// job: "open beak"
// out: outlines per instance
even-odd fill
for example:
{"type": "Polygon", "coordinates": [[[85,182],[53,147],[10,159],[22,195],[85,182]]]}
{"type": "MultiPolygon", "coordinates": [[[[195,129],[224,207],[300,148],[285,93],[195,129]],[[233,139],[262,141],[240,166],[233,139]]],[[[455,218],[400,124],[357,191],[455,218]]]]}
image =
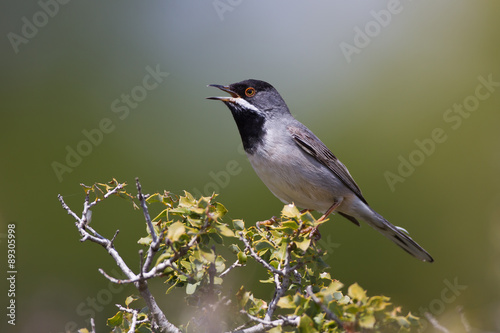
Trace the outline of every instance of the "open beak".
{"type": "Polygon", "coordinates": [[[230,97],[207,97],[207,99],[215,100],[228,101],[234,101],[235,98],[239,98],[240,96],[233,91],[230,90],[228,86],[219,85],[215,84],[206,85],[209,87],[215,87],[230,94],[232,96],[230,97]]]}

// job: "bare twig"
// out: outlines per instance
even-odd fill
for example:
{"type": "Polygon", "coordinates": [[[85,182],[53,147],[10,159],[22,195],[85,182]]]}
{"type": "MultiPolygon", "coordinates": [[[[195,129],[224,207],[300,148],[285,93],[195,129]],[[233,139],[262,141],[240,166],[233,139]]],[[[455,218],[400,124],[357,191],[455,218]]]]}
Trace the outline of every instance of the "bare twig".
{"type": "Polygon", "coordinates": [[[467,318],[466,318],[464,309],[462,306],[458,306],[457,308],[457,312],[459,313],[461,319],[462,325],[463,325],[466,332],[467,333],[473,332],[470,324],[467,318]]]}
{"type": "Polygon", "coordinates": [[[115,239],[116,239],[117,236],[119,232],[119,230],[116,230],[115,234],[114,235],[110,241],[110,245],[109,243],[110,246],[114,246],[113,244],[115,239]]]}
{"type": "Polygon", "coordinates": [[[435,329],[440,331],[444,333],[449,333],[448,329],[440,325],[440,324],[435,317],[432,316],[429,312],[425,312],[424,314],[427,319],[435,329]]]}
{"type": "Polygon", "coordinates": [[[245,245],[245,250],[248,251],[252,258],[262,265],[273,274],[283,275],[283,272],[279,270],[275,269],[275,268],[265,261],[256,253],[255,252],[251,246],[248,240],[244,237],[242,232],[239,233],[239,238],[245,245]]]}
{"type": "MultiPolygon", "coordinates": [[[[104,199],[97,198],[94,202],[90,202],[88,193],[84,202],[84,207],[81,218],[70,209],[64,201],[62,196],[58,194],[58,198],[63,208],[76,220],[75,224],[79,232],[82,237],[82,241],[90,240],[104,247],[128,279],[116,279],[110,276],[101,269],[98,271],[111,281],[118,284],[129,283],[133,283],[138,290],[145,301],[152,315],[151,323],[152,329],[159,332],[182,333],[177,327],[168,321],[164,313],[162,312],[148,288],[146,280],[156,275],[158,271],[162,272],[167,267],[180,257],[179,253],[176,258],[168,261],[159,269],[156,267],[146,274],[142,274],[143,268],[140,273],[136,275],[128,266],[113,245],[113,242],[118,234],[118,230],[112,239],[110,240],[100,235],[93,229],[88,226],[88,220],[90,208],[104,199]]],[[[148,220],[149,215],[144,197],[141,192],[140,197],[142,207],[149,227],[151,228],[153,240],[157,243],[158,239],[153,229],[151,219],[148,220]]],[[[114,188],[106,192],[103,197],[105,199],[123,189],[124,184],[119,184],[114,188]]],[[[149,252],[154,254],[155,250],[150,247],[149,252]]],[[[137,181],[139,192],[141,184],[137,181]]]]}
{"type": "Polygon", "coordinates": [[[95,322],[93,317],[90,318],[91,329],[91,333],[96,333],[95,322]]]}
{"type": "Polygon", "coordinates": [[[237,267],[242,267],[243,265],[239,263],[239,260],[236,260],[232,265],[222,272],[219,276],[221,278],[228,274],[231,270],[237,267]]]}
{"type": "Polygon", "coordinates": [[[58,198],[63,208],[64,209],[66,210],[68,214],[72,216],[78,222],[80,222],[80,217],[73,212],[67,205],[64,201],[62,196],[59,194],[58,193],[58,198]]]}
{"type": "Polygon", "coordinates": [[[282,316],[278,319],[272,321],[268,321],[255,316],[251,315],[245,311],[241,311],[241,313],[245,314],[250,320],[258,323],[259,324],[246,328],[239,328],[236,330],[230,332],[233,333],[258,333],[262,332],[267,329],[281,325],[282,326],[292,326],[297,327],[300,321],[300,317],[294,315],[286,317],[282,316]]]}
{"type": "Polygon", "coordinates": [[[156,244],[157,243],[157,239],[158,237],[154,228],[147,206],[146,200],[143,194],[142,193],[142,188],[138,178],[136,178],[136,185],[138,192],[138,198],[140,202],[149,230],[152,237],[152,244],[156,244]]]}
{"type": "Polygon", "coordinates": [[[276,270],[282,274],[274,273],[275,288],[275,292],[272,299],[269,303],[267,311],[264,320],[271,321],[273,313],[276,309],[279,299],[285,294],[288,289],[290,285],[290,277],[293,273],[293,269],[290,269],[291,243],[287,246],[283,268],[282,270],[276,270]],[[280,281],[280,277],[283,279],[280,281]]]}

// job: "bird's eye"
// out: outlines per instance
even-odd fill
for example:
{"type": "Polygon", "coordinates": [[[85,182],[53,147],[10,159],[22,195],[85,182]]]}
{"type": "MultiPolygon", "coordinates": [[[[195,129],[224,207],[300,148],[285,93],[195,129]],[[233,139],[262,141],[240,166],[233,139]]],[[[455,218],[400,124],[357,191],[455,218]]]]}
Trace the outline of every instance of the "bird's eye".
{"type": "Polygon", "coordinates": [[[250,87],[245,90],[245,94],[247,97],[251,97],[255,95],[255,89],[251,87],[250,87]]]}

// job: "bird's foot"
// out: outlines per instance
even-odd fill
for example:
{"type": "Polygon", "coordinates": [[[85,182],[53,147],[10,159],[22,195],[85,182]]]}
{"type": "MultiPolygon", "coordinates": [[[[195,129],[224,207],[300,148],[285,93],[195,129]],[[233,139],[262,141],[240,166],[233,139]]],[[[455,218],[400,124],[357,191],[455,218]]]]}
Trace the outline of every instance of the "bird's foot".
{"type": "Polygon", "coordinates": [[[318,225],[314,227],[308,227],[302,230],[301,233],[304,234],[309,233],[309,238],[316,242],[317,240],[318,242],[321,238],[321,235],[319,231],[319,225],[318,225]]]}
{"type": "Polygon", "coordinates": [[[271,226],[277,222],[275,216],[274,216],[269,219],[264,221],[260,221],[256,222],[256,226],[259,230],[261,226],[265,226],[266,227],[271,226]]]}

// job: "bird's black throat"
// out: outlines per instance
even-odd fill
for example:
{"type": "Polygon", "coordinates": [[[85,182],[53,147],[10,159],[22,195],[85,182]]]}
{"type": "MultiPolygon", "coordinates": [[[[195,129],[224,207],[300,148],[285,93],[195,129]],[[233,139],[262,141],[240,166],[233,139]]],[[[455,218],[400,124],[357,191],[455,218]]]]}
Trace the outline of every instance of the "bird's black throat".
{"type": "Polygon", "coordinates": [[[245,152],[248,154],[253,154],[258,147],[258,146],[262,144],[266,132],[264,128],[265,118],[264,116],[254,111],[244,110],[235,109],[230,107],[231,112],[239,130],[245,152]]]}

